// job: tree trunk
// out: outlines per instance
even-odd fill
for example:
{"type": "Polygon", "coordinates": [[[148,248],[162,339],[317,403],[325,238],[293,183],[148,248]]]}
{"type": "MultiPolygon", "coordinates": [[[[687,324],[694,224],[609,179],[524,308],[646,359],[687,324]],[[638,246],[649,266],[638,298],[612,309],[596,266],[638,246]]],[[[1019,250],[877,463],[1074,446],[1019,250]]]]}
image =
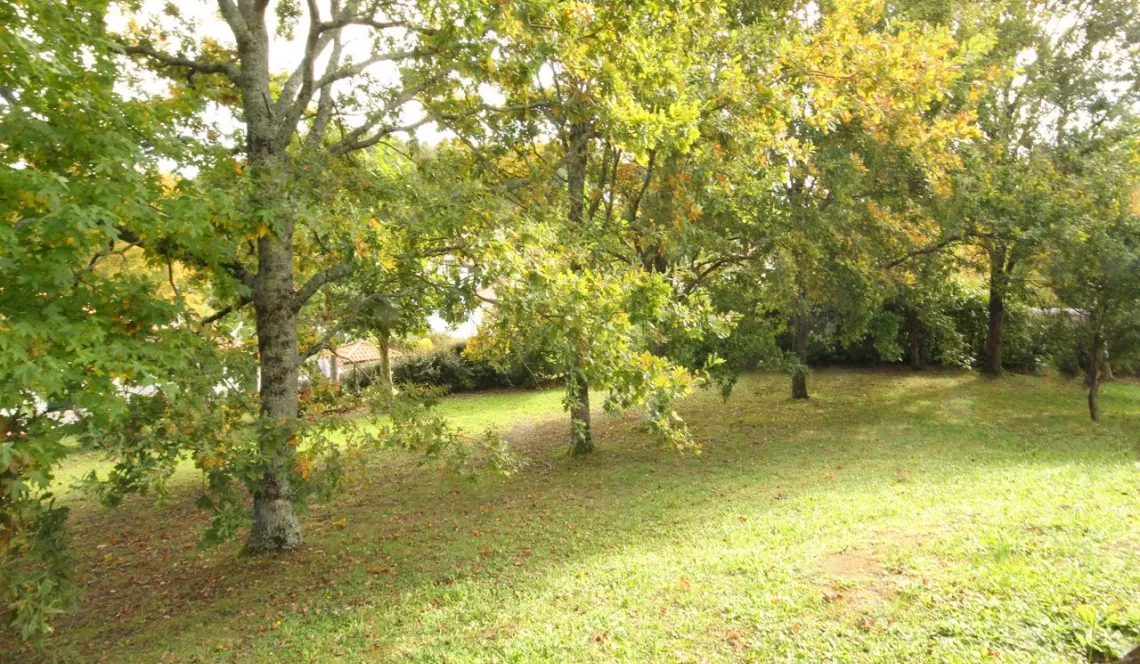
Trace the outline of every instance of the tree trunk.
{"type": "Polygon", "coordinates": [[[292,223],[285,223],[278,237],[268,234],[258,241],[258,267],[254,295],[259,351],[260,375],[261,426],[259,433],[259,451],[264,468],[261,481],[254,491],[253,522],[245,547],[247,553],[254,554],[295,549],[303,543],[300,525],[294,510],[293,495],[288,476],[295,458],[296,442],[294,431],[298,410],[298,348],[296,316],[293,300],[292,223]]]}
{"type": "Polygon", "coordinates": [[[793,323],[793,351],[798,361],[798,365],[795,370],[792,377],[792,399],[809,399],[807,383],[807,357],[808,351],[809,317],[804,313],[796,313],[793,323]]]}
{"type": "Polygon", "coordinates": [[[1091,420],[1099,421],[1098,395],[1102,377],[1101,366],[1103,361],[1104,347],[1103,337],[1099,331],[1094,333],[1092,342],[1091,355],[1087,370],[1088,394],[1088,407],[1091,420]]]}
{"type": "Polygon", "coordinates": [[[571,427],[570,436],[571,440],[570,455],[576,457],[591,453],[594,449],[592,437],[589,391],[589,386],[583,384],[575,388],[576,404],[571,411],[571,427]]]}
{"type": "Polygon", "coordinates": [[[986,352],[983,368],[984,373],[995,377],[1000,375],[1002,371],[1002,364],[1005,312],[1006,269],[1005,262],[1006,251],[1003,247],[990,251],[991,264],[990,271],[987,337],[986,342],[986,352]]]}
{"type": "Polygon", "coordinates": [[[289,477],[295,457],[295,427],[298,410],[298,343],[293,284],[293,219],[284,210],[288,200],[283,157],[297,128],[281,126],[270,105],[269,34],[263,11],[244,1],[239,9],[234,2],[218,6],[234,32],[242,76],[235,81],[241,90],[243,118],[246,128],[246,154],[254,192],[249,202],[255,213],[275,218],[257,240],[257,273],[251,286],[259,346],[260,392],[259,454],[262,467],[262,478],[254,488],[253,520],[244,551],[253,554],[294,549],[303,543],[299,522],[295,513],[289,477]]]}
{"type": "Polygon", "coordinates": [[[390,359],[390,335],[388,329],[382,329],[379,334],[380,368],[380,384],[384,394],[388,397],[392,397],[394,394],[391,372],[390,359]]]}
{"type": "MultiPolygon", "coordinates": [[[[590,136],[591,132],[588,123],[576,120],[570,124],[566,145],[567,153],[568,218],[573,226],[580,226],[584,223],[585,201],[585,190],[588,161],[590,136]]],[[[580,456],[592,452],[594,448],[592,438],[588,382],[579,375],[577,362],[566,377],[571,404],[570,449],[571,456],[580,456]]],[[[573,265],[571,268],[578,272],[579,266],[573,265]]]]}
{"type": "Polygon", "coordinates": [[[925,364],[921,325],[916,311],[908,307],[905,314],[908,336],[910,352],[910,367],[914,370],[924,370],[925,364]]]}

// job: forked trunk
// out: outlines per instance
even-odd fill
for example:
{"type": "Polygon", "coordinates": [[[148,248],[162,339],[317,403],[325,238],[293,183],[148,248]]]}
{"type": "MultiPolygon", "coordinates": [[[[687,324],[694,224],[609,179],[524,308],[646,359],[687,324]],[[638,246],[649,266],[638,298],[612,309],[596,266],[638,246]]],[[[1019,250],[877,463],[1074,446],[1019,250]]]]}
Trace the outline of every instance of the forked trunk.
{"type": "Polygon", "coordinates": [[[259,347],[261,419],[259,446],[264,469],[261,480],[254,491],[253,521],[245,547],[247,553],[254,554],[295,549],[303,543],[300,525],[294,510],[292,490],[289,481],[289,473],[295,458],[296,442],[294,431],[298,410],[298,357],[296,316],[293,306],[292,228],[283,228],[280,237],[264,236],[258,243],[258,272],[254,296],[259,347]]]}
{"type": "Polygon", "coordinates": [[[808,351],[809,317],[803,313],[796,313],[793,323],[793,350],[798,362],[792,377],[792,399],[809,399],[807,383],[807,361],[808,351]]]}
{"type": "Polygon", "coordinates": [[[260,214],[272,216],[275,222],[257,239],[257,274],[251,287],[258,339],[260,379],[260,406],[259,449],[263,475],[254,488],[253,520],[244,551],[251,554],[288,550],[304,543],[293,503],[294,494],[288,478],[295,460],[295,428],[298,411],[298,344],[293,285],[293,220],[283,210],[287,196],[283,156],[296,127],[289,127],[284,131],[270,106],[269,33],[263,10],[254,9],[253,4],[242,2],[240,10],[235,3],[218,4],[236,37],[241,77],[235,80],[241,90],[243,118],[246,128],[246,158],[255,193],[249,204],[260,214]]]}

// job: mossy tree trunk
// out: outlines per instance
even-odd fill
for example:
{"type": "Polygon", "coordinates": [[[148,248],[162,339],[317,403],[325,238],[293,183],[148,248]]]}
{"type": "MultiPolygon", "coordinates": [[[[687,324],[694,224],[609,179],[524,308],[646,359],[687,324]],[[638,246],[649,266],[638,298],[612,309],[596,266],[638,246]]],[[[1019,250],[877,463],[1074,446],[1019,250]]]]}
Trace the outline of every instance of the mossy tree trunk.
{"type": "Polygon", "coordinates": [[[1014,250],[999,242],[989,251],[990,263],[988,319],[985,358],[983,364],[983,372],[990,376],[996,377],[1001,375],[1003,368],[1002,364],[1006,313],[1006,300],[1013,272],[1017,262],[1014,250]]]}
{"type": "MultiPolygon", "coordinates": [[[[576,121],[571,123],[566,141],[567,161],[568,218],[572,226],[582,226],[585,218],[585,192],[591,131],[589,123],[584,121],[576,121]]],[[[570,455],[581,456],[594,451],[592,436],[588,378],[584,375],[581,355],[572,362],[566,377],[566,385],[570,407],[570,455]]],[[[575,270],[581,269],[574,265],[575,270]]]]}

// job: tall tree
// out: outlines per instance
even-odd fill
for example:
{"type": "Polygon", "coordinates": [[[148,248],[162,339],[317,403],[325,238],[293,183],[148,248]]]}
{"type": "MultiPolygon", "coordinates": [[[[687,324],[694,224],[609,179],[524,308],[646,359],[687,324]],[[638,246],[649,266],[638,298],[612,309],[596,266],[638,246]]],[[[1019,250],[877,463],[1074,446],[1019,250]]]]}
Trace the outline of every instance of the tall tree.
{"type": "Polygon", "coordinates": [[[1109,358],[1122,363],[1134,358],[1140,347],[1140,195],[1136,185],[1140,180],[1140,147],[1135,136],[1125,134],[1067,156],[1067,186],[1057,187],[1062,194],[1060,217],[1066,222],[1058,225],[1049,244],[1047,272],[1051,286],[1061,303],[1073,310],[1068,316],[1078,323],[1085,357],[1089,415],[1093,421],[1100,419],[1099,388],[1104,379],[1109,358]]]}
{"type": "MultiPolygon", "coordinates": [[[[313,201],[306,198],[306,182],[350,155],[433,121],[432,115],[406,119],[410,101],[450,95],[461,83],[451,75],[464,58],[484,51],[485,6],[474,3],[413,3],[354,0],[307,1],[303,9],[296,0],[279,0],[270,13],[270,0],[217,0],[221,25],[209,24],[200,30],[171,3],[155,21],[135,20],[120,37],[123,52],[176,79],[190,81],[180,93],[192,95],[214,94],[231,100],[242,135],[233,147],[244,193],[233,212],[235,220],[219,224],[215,231],[229,242],[229,254],[211,263],[217,267],[216,278],[229,284],[237,303],[250,302],[255,315],[260,382],[259,476],[254,488],[253,520],[245,548],[251,553],[293,549],[303,542],[294,507],[295,484],[302,480],[295,472],[299,361],[306,351],[298,343],[298,314],[320,289],[351,274],[358,262],[354,253],[331,254],[315,264],[296,255],[298,237],[313,201]],[[281,74],[278,59],[294,48],[290,42],[299,40],[300,64],[281,74]],[[296,40],[292,39],[302,16],[307,24],[296,40]]],[[[137,239],[147,248],[159,252],[171,238],[132,236],[125,228],[119,239],[137,239]]],[[[194,254],[199,248],[187,243],[181,249],[194,254]]]]}
{"type": "MultiPolygon", "coordinates": [[[[767,139],[742,155],[728,178],[736,202],[731,207],[743,219],[740,236],[749,240],[732,254],[752,256],[753,272],[770,280],[756,290],[770,301],[761,308],[782,311],[790,325],[793,398],[807,398],[807,349],[813,323],[825,306],[846,311],[846,337],[859,337],[870,321],[868,314],[884,294],[883,270],[900,250],[938,233],[922,210],[931,200],[947,195],[947,171],[959,166],[952,146],[972,133],[972,114],[949,108],[947,103],[964,73],[964,63],[986,44],[978,40],[957,43],[947,29],[893,15],[884,3],[855,1],[801,6],[776,47],[760,46],[770,57],[747,62],[746,79],[752,82],[752,94],[741,101],[741,112],[754,118],[752,131],[767,139]]],[[[750,38],[758,43],[770,39],[765,29],[750,38]]]]}

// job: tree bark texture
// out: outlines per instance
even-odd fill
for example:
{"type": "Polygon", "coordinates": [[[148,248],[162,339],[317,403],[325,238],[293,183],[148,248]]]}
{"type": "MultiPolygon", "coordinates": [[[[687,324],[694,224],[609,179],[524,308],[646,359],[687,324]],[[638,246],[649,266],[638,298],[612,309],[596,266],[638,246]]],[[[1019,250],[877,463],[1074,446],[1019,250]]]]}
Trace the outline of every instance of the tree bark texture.
{"type": "Polygon", "coordinates": [[[581,385],[576,388],[577,398],[576,404],[571,411],[571,423],[570,436],[571,440],[570,455],[576,457],[594,452],[594,446],[592,438],[589,389],[588,385],[581,385]]]}
{"type": "Polygon", "coordinates": [[[257,327],[261,381],[260,398],[262,424],[259,436],[259,446],[264,467],[261,482],[254,492],[253,522],[245,547],[246,552],[253,554],[294,549],[304,543],[295,510],[288,475],[295,458],[296,443],[293,430],[298,411],[298,352],[296,315],[293,308],[292,227],[285,227],[278,236],[267,235],[258,242],[258,270],[254,298],[257,327]]]}
{"type": "Polygon", "coordinates": [[[279,210],[287,197],[284,184],[284,155],[288,142],[280,140],[279,122],[270,108],[269,37],[264,12],[251,11],[226,18],[234,29],[241,66],[240,88],[247,135],[246,151],[254,189],[251,202],[258,213],[276,209],[276,222],[257,242],[258,272],[254,280],[253,295],[259,349],[261,426],[258,443],[264,468],[260,483],[254,490],[253,520],[245,547],[246,553],[255,554],[295,549],[304,543],[293,503],[294,496],[288,476],[295,458],[294,426],[298,411],[298,348],[296,312],[294,308],[293,219],[279,210]]]}
{"type": "MultiPolygon", "coordinates": [[[[584,222],[586,183],[590,136],[590,128],[588,122],[576,121],[570,125],[566,142],[567,158],[568,218],[572,226],[581,226],[584,222]]],[[[576,362],[566,378],[572,404],[570,423],[570,456],[580,456],[592,452],[594,448],[592,437],[589,394],[589,386],[587,380],[579,374],[580,362],[576,362]]]]}

